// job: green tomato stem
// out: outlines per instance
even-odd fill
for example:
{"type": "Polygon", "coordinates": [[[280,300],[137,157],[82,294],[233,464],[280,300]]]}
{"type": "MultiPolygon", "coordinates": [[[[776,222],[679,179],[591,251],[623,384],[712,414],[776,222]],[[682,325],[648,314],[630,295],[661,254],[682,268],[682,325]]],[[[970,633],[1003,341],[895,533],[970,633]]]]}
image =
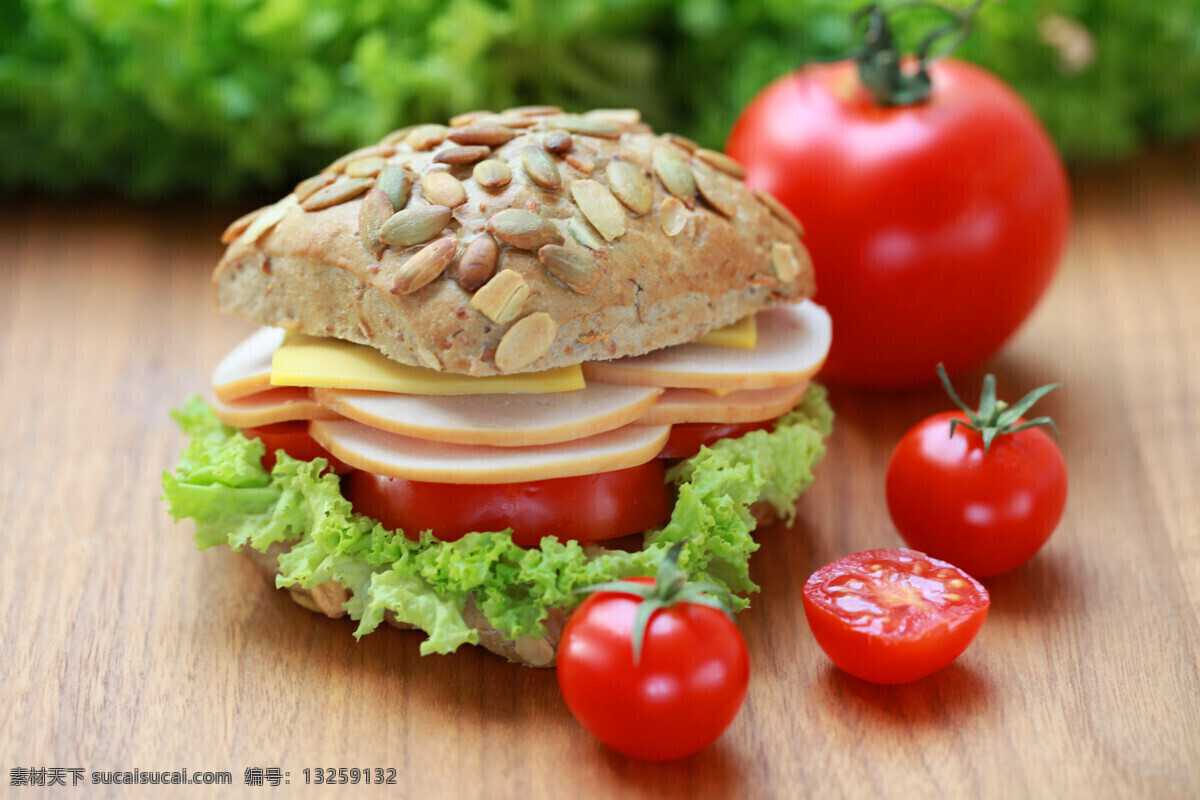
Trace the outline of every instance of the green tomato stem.
{"type": "Polygon", "coordinates": [[[878,105],[885,107],[916,105],[928,100],[933,89],[927,66],[934,60],[957,49],[969,34],[975,15],[987,0],[976,0],[961,10],[928,0],[898,0],[892,3],[872,2],[854,15],[855,23],[867,22],[863,46],[853,55],[861,81],[878,105]],[[952,17],[947,23],[932,30],[921,41],[914,54],[917,61],[916,69],[908,73],[903,66],[903,54],[898,47],[888,16],[898,11],[912,8],[928,8],[940,11],[952,17]],[[944,38],[953,36],[952,40],[934,54],[935,48],[944,38]]]}
{"type": "Polygon", "coordinates": [[[731,602],[731,593],[723,587],[709,583],[688,583],[686,572],[677,564],[686,539],[684,539],[673,544],[664,556],[658,567],[654,584],[649,585],[623,580],[611,581],[578,589],[575,593],[593,593],[599,591],[617,592],[634,595],[642,599],[635,614],[632,634],[634,663],[639,665],[648,623],[656,611],[669,608],[684,602],[708,606],[721,611],[732,619],[731,602]]]}
{"type": "Polygon", "coordinates": [[[985,454],[989,452],[991,443],[1000,436],[1014,433],[1040,425],[1046,425],[1052,428],[1057,436],[1059,432],[1057,425],[1049,416],[1043,416],[1017,424],[1020,417],[1049,392],[1061,387],[1061,383],[1050,384],[1034,389],[1017,402],[1011,405],[997,399],[995,377],[991,374],[985,375],[978,410],[973,410],[964,403],[954,390],[943,364],[937,366],[938,374],[944,388],[951,399],[968,417],[968,421],[951,419],[949,436],[953,436],[957,426],[961,425],[977,432],[982,436],[985,448],[985,454]]]}

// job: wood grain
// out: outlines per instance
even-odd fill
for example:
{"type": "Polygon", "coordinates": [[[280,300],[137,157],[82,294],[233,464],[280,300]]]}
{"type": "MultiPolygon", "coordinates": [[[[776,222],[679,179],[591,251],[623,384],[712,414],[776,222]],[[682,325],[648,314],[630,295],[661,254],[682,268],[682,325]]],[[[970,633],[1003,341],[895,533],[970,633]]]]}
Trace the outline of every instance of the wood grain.
{"type": "MultiPolygon", "coordinates": [[[[318,796],[326,792],[302,786],[304,767],[396,767],[400,783],[388,797],[797,797],[1196,797],[1200,791],[1200,150],[1192,147],[1074,176],[1078,216],[1067,261],[1042,307],[989,368],[1008,397],[1055,379],[1066,383],[1043,404],[1059,423],[1072,481],[1067,516],[1049,545],[1028,566],[989,582],[993,611],[978,640],[956,664],[927,680],[894,689],[868,685],[832,669],[810,637],[800,606],[801,585],[813,569],[847,552],[900,543],[888,520],[881,485],[890,449],[910,423],[945,406],[938,391],[874,395],[833,387],[838,423],[829,454],[795,529],[763,531],[752,573],[765,590],[739,619],[752,655],[753,679],[745,709],[719,743],[697,757],[673,764],[636,763],[605,750],[572,721],[557,693],[553,672],[517,668],[472,648],[448,658],[418,656],[419,635],[386,630],[354,643],[350,625],[305,612],[269,586],[248,560],[222,549],[196,553],[189,524],[173,525],[159,499],[159,479],[184,443],[166,416],[188,393],[205,390],[212,365],[253,326],[215,313],[206,283],[222,226],[242,209],[140,208],[112,202],[8,201],[0,218],[0,417],[8,427],[0,473],[0,681],[5,709],[0,725],[0,781],[18,767],[229,770],[235,782],[222,796],[318,796]],[[292,784],[278,789],[244,787],[243,772],[254,766],[286,769],[292,784]]],[[[150,791],[97,787],[86,796],[151,796],[150,791]]],[[[152,796],[213,797],[201,786],[152,796]]],[[[977,392],[982,370],[963,381],[963,396],[977,392]]],[[[384,795],[382,787],[356,787],[355,794],[384,795]]]]}

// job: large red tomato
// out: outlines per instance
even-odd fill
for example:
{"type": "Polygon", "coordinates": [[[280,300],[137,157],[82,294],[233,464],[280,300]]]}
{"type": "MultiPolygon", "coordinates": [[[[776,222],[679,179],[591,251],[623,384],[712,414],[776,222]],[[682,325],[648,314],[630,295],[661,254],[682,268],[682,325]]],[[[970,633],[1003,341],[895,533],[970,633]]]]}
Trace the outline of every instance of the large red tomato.
{"type": "Polygon", "coordinates": [[[749,187],[766,190],[784,203],[803,222],[817,277],[817,300],[830,311],[834,326],[833,346],[822,372],[831,379],[867,386],[902,386],[929,382],[939,361],[953,374],[975,367],[997,350],[1031,312],[1057,269],[1070,221],[1070,196],[1060,156],[1033,114],[1013,91],[989,72],[949,57],[930,65],[932,92],[927,101],[882,108],[861,84],[854,62],[811,65],[775,81],[750,103],[732,130],[726,151],[746,167],[749,187]]]}

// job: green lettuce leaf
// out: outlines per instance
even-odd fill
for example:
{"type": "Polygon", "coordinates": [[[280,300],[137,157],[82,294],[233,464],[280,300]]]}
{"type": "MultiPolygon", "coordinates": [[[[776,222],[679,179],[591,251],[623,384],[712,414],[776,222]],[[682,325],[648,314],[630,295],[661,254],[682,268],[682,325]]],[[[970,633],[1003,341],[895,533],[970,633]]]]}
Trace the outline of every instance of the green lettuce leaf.
{"type": "Polygon", "coordinates": [[[382,620],[386,610],[392,610],[400,621],[412,624],[428,632],[428,637],[421,645],[420,654],[452,652],[463,643],[478,644],[478,632],[465,623],[462,616],[465,597],[459,594],[440,595],[422,580],[397,569],[372,572],[361,607],[350,606],[351,613],[360,613],[360,630],[356,635],[361,636],[363,631],[373,630],[382,620]]]}
{"type": "Polygon", "coordinates": [[[270,474],[261,468],[262,444],[221,423],[209,406],[195,396],[173,415],[191,441],[174,472],[163,473],[164,496],[175,519],[192,518],[200,548],[224,543],[236,550],[249,546],[264,552],[273,544],[285,542],[292,546],[280,556],[277,586],[312,588],[335,579],[351,594],[345,610],[359,623],[356,638],[373,631],[389,612],[427,632],[421,653],[449,653],[464,643],[478,643],[477,632],[464,621],[463,612],[469,598],[493,627],[512,637],[541,636],[550,609],[571,607],[581,600],[576,589],[636,575],[652,575],[671,543],[686,540],[679,562],[694,580],[714,582],[733,591],[738,609],[749,605],[744,595],[758,590],[749,576],[749,557],[758,547],[751,534],[756,523],[748,507],[765,499],[789,526],[795,517],[795,500],[813,481],[813,470],[824,454],[823,439],[831,433],[832,417],[823,387],[813,385],[798,406],[778,421],[773,431],[758,431],[738,439],[720,441],[674,467],[667,475],[679,492],[672,517],[662,528],[646,533],[644,549],[635,553],[545,538],[536,549],[517,546],[509,530],[471,533],[455,542],[438,542],[425,531],[413,540],[353,511],[335,475],[321,475],[326,460],[299,461],[282,454],[270,474]]]}

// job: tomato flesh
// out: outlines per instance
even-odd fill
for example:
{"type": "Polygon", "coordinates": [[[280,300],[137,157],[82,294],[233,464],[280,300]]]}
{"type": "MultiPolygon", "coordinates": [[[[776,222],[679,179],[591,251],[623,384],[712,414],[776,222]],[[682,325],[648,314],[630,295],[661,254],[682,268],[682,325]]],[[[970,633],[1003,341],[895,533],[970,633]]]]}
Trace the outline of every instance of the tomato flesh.
{"type": "Polygon", "coordinates": [[[353,468],[337,459],[315,440],[309,433],[307,421],[296,420],[242,429],[243,435],[249,439],[258,438],[264,442],[265,452],[262,458],[262,465],[268,472],[272,470],[277,460],[276,452],[281,449],[296,460],[309,461],[319,457],[327,459],[329,465],[328,470],[338,474],[345,474],[351,472],[353,468]]]}
{"type": "Polygon", "coordinates": [[[1043,428],[1037,427],[995,437],[986,454],[981,435],[958,424],[950,437],[950,421],[967,419],[964,413],[956,411],[933,415],[909,430],[896,446],[889,463],[885,485],[889,514],[907,545],[954,563],[979,578],[998,575],[1024,564],[1044,545],[1059,523],[1065,508],[1068,488],[1067,471],[1062,453],[1043,428]]]}
{"type": "Polygon", "coordinates": [[[878,684],[910,683],[933,673],[955,660],[974,639],[985,619],[991,601],[986,589],[971,576],[951,564],[911,550],[879,549],[848,555],[817,570],[806,582],[802,595],[806,618],[819,645],[837,666],[852,675],[878,684]]]}
{"type": "Polygon", "coordinates": [[[667,441],[658,455],[659,458],[689,458],[697,454],[703,446],[710,446],[717,441],[724,438],[736,438],[755,430],[771,430],[776,420],[770,419],[756,422],[742,423],[686,423],[673,425],[667,441]]]}
{"type": "Polygon", "coordinates": [[[512,529],[515,544],[536,547],[543,537],[551,535],[587,543],[621,537],[651,529],[668,519],[674,505],[662,462],[654,459],[642,465],[604,473],[507,484],[454,484],[412,481],[355,470],[344,482],[343,492],[356,511],[381,522],[386,528],[404,531],[409,538],[416,539],[421,531],[429,530],[441,541],[455,541],[470,532],[512,529]]]}
{"type": "MultiPolygon", "coordinates": [[[[606,590],[591,595],[572,614],[564,630],[557,657],[557,677],[565,701],[575,718],[605,744],[620,752],[640,759],[659,760],[682,758],[702,750],[718,738],[736,716],[744,700],[749,682],[749,660],[745,643],[736,625],[721,610],[687,602],[654,612],[647,627],[640,662],[633,662],[632,629],[640,597],[606,590]]],[[[640,583],[653,583],[650,578],[633,578],[640,583]]]]}
{"type": "Polygon", "coordinates": [[[833,318],[833,345],[821,373],[830,380],[870,386],[903,386],[933,382],[939,360],[953,376],[980,364],[1003,344],[1036,305],[1058,268],[1070,223],[1070,193],[1065,171],[1051,140],[1019,96],[993,75],[969,63],[946,57],[931,64],[932,96],[926,103],[880,108],[861,85],[853,62],[811,65],[775,81],[748,105],[731,131],[726,151],[745,166],[749,188],[767,190],[788,207],[806,227],[805,244],[812,256],[817,280],[817,299],[833,318]]]}

